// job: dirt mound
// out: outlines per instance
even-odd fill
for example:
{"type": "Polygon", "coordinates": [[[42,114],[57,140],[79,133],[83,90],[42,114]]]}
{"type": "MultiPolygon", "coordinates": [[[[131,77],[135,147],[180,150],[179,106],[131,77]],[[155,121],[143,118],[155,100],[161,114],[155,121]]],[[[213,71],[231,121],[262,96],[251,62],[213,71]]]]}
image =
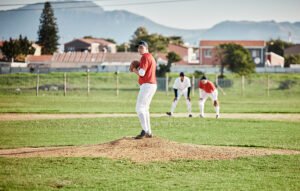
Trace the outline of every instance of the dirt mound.
{"type": "Polygon", "coordinates": [[[300,154],[300,151],[290,150],[266,149],[247,148],[239,147],[213,146],[209,146],[188,144],[184,144],[166,140],[158,137],[152,138],[151,139],[147,138],[139,140],[127,137],[121,139],[103,144],[79,146],[57,147],[28,148],[8,149],[0,150],[0,157],[18,157],[22,158],[33,157],[105,157],[113,159],[127,159],[138,162],[165,161],[183,159],[213,160],[232,159],[239,157],[252,156],[271,155],[276,154],[280,155],[293,154],[300,154]]]}

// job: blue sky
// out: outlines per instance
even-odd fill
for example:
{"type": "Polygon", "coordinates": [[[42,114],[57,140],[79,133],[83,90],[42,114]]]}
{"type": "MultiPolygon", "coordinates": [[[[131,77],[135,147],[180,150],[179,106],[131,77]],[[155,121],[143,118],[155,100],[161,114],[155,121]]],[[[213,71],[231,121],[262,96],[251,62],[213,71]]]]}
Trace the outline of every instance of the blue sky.
{"type": "MultiPolygon", "coordinates": [[[[165,3],[161,3],[169,0],[96,0],[94,2],[102,6],[106,10],[126,10],[146,17],[160,24],[172,27],[190,29],[194,29],[209,28],[218,23],[225,20],[240,21],[244,20],[253,21],[259,21],[274,20],[278,22],[286,21],[293,22],[300,21],[300,13],[299,9],[300,5],[300,0],[188,0],[176,1],[165,3]],[[145,3],[147,2],[158,2],[154,4],[134,4],[137,3],[145,3]],[[122,4],[129,4],[133,2],[133,5],[119,5],[122,4]]],[[[0,0],[0,9],[9,8],[1,6],[1,4],[24,3],[46,2],[41,0],[0,0]]]]}

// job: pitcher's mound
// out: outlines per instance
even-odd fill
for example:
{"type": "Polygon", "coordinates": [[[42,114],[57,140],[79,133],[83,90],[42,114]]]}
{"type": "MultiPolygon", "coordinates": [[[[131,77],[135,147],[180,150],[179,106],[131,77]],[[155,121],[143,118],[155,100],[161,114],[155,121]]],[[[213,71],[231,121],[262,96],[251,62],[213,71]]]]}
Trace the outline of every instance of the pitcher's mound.
{"type": "Polygon", "coordinates": [[[105,157],[115,159],[128,159],[137,162],[164,161],[183,159],[213,160],[226,159],[230,159],[247,156],[256,156],[277,154],[281,155],[292,154],[300,154],[300,151],[290,150],[268,149],[262,149],[237,147],[215,146],[210,146],[187,144],[178,143],[157,137],[153,138],[145,138],[140,140],[136,140],[133,138],[126,137],[121,139],[103,144],[80,146],[56,147],[28,148],[8,149],[0,150],[0,156],[5,157],[105,157]]]}

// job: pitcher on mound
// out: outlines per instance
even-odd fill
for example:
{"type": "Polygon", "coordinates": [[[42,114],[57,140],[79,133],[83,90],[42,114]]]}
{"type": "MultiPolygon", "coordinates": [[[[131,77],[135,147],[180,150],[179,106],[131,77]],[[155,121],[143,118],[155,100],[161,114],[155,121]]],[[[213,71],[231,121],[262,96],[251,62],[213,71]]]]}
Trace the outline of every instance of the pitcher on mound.
{"type": "Polygon", "coordinates": [[[133,72],[139,76],[139,77],[138,81],[140,85],[140,90],[137,99],[136,106],[136,110],[142,129],[141,133],[135,137],[137,139],[141,139],[145,137],[147,138],[151,138],[152,134],[150,122],[150,117],[149,108],[153,97],[157,89],[156,72],[156,62],[152,55],[150,54],[148,50],[148,46],[147,42],[141,40],[138,44],[138,51],[142,56],[140,60],[140,63],[138,68],[133,68],[132,72],[133,72]]]}

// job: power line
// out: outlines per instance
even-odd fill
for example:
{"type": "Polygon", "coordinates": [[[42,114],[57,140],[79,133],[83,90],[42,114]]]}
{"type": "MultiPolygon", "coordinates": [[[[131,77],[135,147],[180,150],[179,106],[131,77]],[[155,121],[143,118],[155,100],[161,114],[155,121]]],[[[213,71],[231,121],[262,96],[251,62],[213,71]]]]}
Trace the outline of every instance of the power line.
{"type": "MultiPolygon", "coordinates": [[[[111,4],[101,5],[101,7],[111,7],[126,6],[145,5],[157,4],[172,3],[179,2],[196,1],[200,1],[198,0],[183,0],[185,1],[179,0],[167,0],[163,1],[161,0],[159,1],[153,1],[134,3],[127,3],[111,4]]],[[[53,7],[53,9],[69,9],[88,8],[98,8],[99,6],[95,4],[96,5],[90,6],[81,6],[57,7],[53,7]]],[[[27,11],[42,10],[42,8],[32,8],[30,9],[20,9],[8,10],[11,11],[27,11]]],[[[73,3],[73,4],[87,2],[95,2],[93,1],[68,1],[64,2],[60,2],[60,4],[73,3]]],[[[30,4],[7,4],[3,5],[0,5],[0,7],[3,6],[13,6],[28,5],[32,5],[30,4]]],[[[109,1],[107,0],[100,0],[103,1],[109,1]]],[[[59,2],[54,2],[57,3],[59,2]]]]}

